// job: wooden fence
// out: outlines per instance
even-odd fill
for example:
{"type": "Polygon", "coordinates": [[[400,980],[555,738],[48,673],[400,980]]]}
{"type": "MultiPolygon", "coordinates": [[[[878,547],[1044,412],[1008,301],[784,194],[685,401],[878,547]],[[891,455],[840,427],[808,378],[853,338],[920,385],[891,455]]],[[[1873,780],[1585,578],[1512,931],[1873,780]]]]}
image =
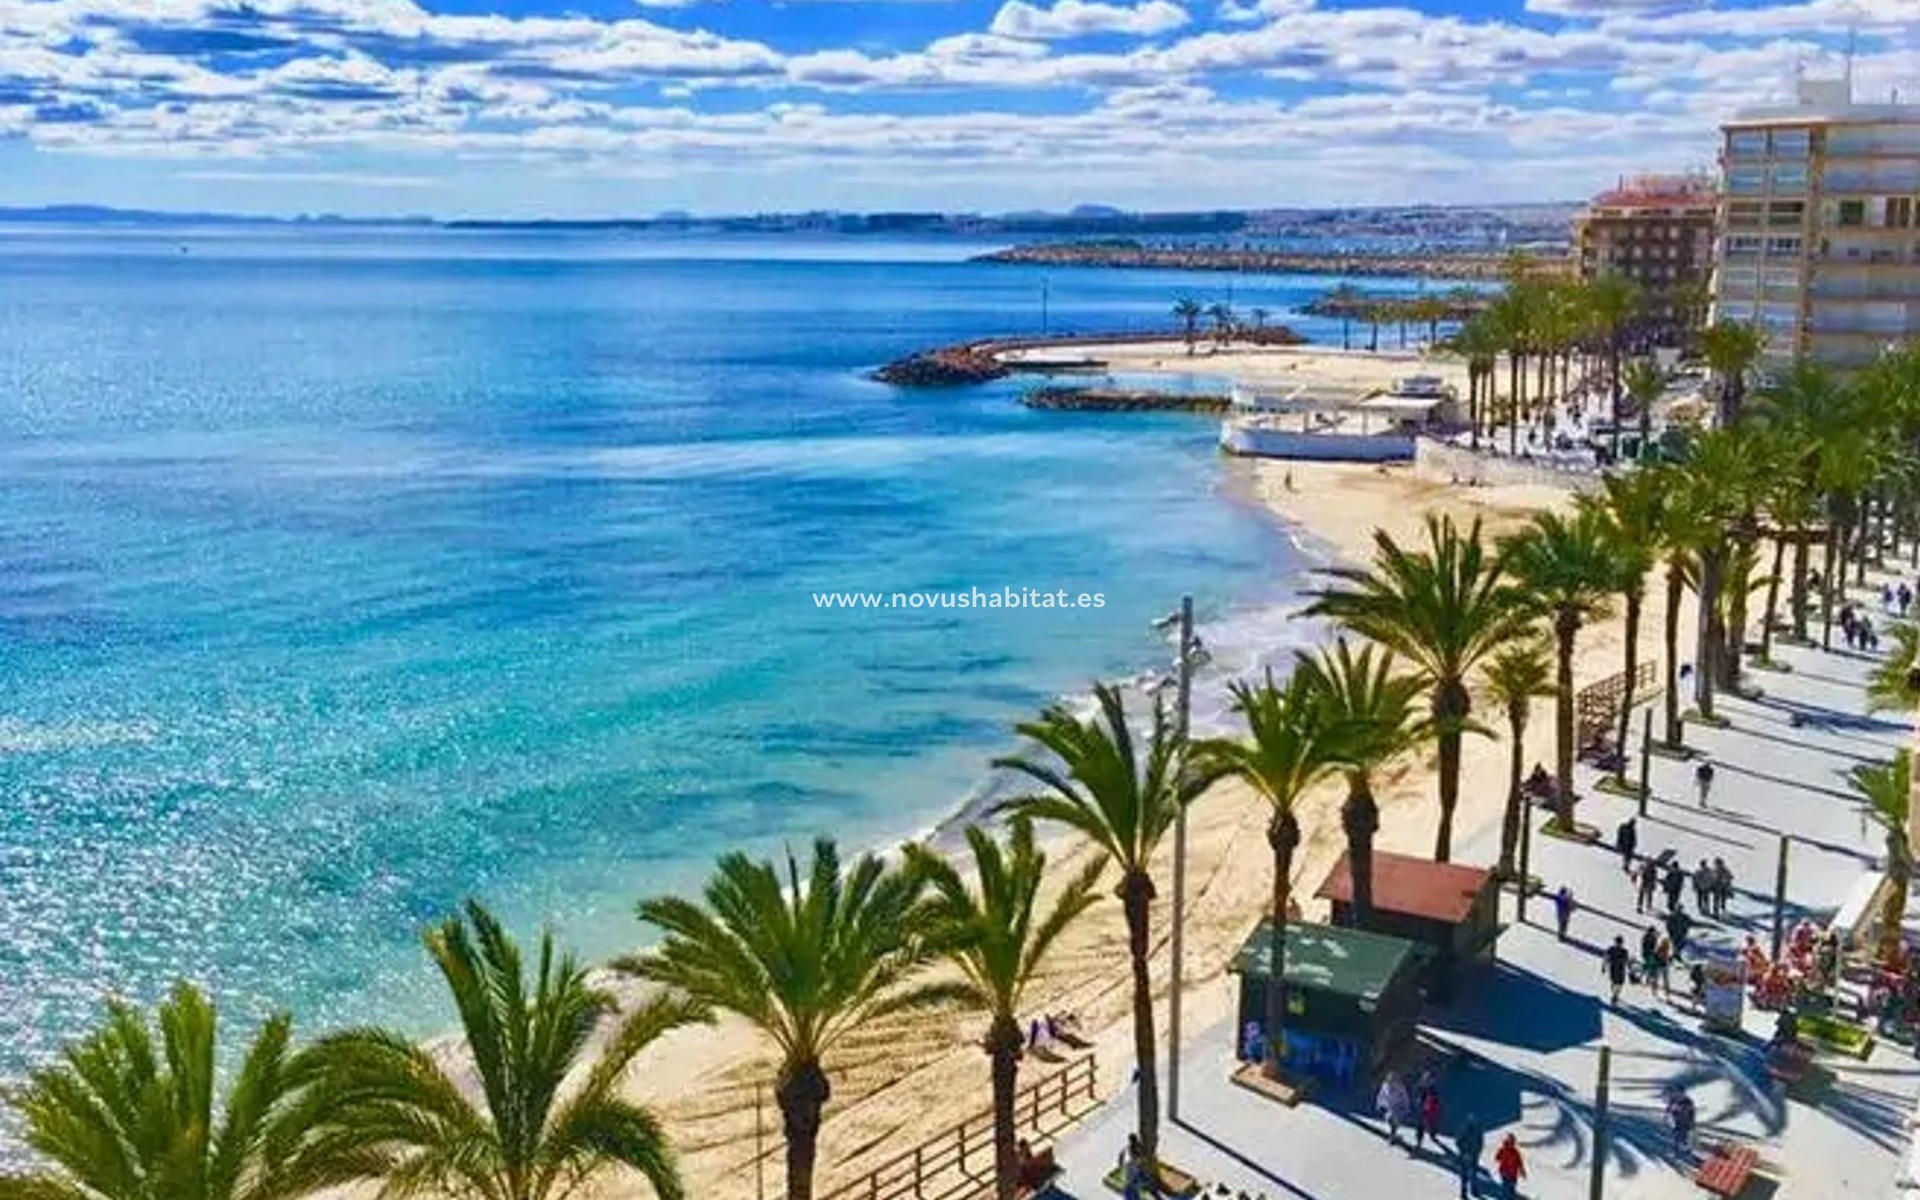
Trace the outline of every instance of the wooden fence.
{"type": "MultiPolygon", "coordinates": [[[[994,1177],[993,1117],[990,1109],[887,1161],[866,1174],[826,1194],[825,1200],[967,1200],[990,1195],[994,1177]]],[[[1014,1100],[1018,1135],[1032,1140],[1046,1137],[1074,1122],[1097,1102],[1096,1066],[1091,1054],[1070,1061],[1064,1068],[1019,1089],[1014,1100]]]]}
{"type": "MultiPolygon", "coordinates": [[[[1625,696],[1627,675],[1621,672],[1578,690],[1575,699],[1576,749],[1582,755],[1613,750],[1621,715],[1621,705],[1625,696]]],[[[1637,665],[1634,697],[1636,704],[1648,701],[1659,694],[1655,662],[1644,662],[1637,665]]]]}

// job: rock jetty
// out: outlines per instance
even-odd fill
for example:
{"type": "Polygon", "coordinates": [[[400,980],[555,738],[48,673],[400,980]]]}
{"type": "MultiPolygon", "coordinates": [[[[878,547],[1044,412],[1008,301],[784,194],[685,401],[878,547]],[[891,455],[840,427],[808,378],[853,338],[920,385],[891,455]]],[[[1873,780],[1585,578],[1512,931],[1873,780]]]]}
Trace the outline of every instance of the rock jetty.
{"type": "Polygon", "coordinates": [[[994,353],[976,346],[956,346],[915,353],[878,368],[873,377],[880,382],[909,387],[958,386],[985,382],[1005,377],[1011,371],[994,353]]]}
{"type": "MultiPolygon", "coordinates": [[[[1239,248],[1199,247],[1155,247],[1124,240],[1118,241],[1052,243],[1018,246],[979,256],[973,261],[1063,267],[1106,267],[1259,273],[1328,274],[1355,276],[1408,276],[1457,280],[1489,280],[1501,278],[1511,265],[1506,255],[1455,253],[1437,250],[1417,254],[1320,253],[1239,248]]],[[[1536,257],[1534,270],[1555,272],[1568,269],[1568,260],[1536,257]]]]}
{"type": "MultiPolygon", "coordinates": [[[[1077,347],[1183,341],[1187,333],[1177,330],[1096,334],[1074,334],[997,338],[916,352],[878,368],[870,376],[877,381],[904,387],[937,387],[975,384],[1002,378],[1017,371],[1040,374],[1095,371],[1105,368],[1102,361],[1070,354],[1057,358],[1034,356],[1010,360],[1005,356],[1017,352],[1071,350],[1077,347]]],[[[1303,343],[1305,339],[1287,326],[1271,325],[1258,328],[1240,327],[1233,330],[1228,341],[1234,345],[1286,346],[1303,343]]],[[[1198,330],[1193,334],[1195,342],[1216,343],[1219,333],[1213,330],[1198,330]]]]}
{"type": "Polygon", "coordinates": [[[1216,414],[1227,412],[1231,405],[1230,397],[1223,394],[1178,393],[1148,390],[1081,387],[1040,387],[1027,392],[1021,402],[1030,408],[1046,410],[1102,412],[1141,412],[1156,411],[1216,414]]]}

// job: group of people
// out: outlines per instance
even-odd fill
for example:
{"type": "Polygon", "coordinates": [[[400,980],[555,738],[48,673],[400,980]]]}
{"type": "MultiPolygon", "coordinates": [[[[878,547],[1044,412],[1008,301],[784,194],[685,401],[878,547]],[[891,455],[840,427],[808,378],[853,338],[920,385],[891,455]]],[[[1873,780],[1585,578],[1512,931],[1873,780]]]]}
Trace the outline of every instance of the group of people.
{"type": "Polygon", "coordinates": [[[1850,603],[1843,606],[1839,615],[1843,636],[1849,648],[1864,651],[1873,651],[1878,649],[1878,634],[1869,618],[1850,603]]]}
{"type": "MultiPolygon", "coordinates": [[[[1401,1126],[1413,1128],[1415,1149],[1423,1148],[1430,1138],[1438,1149],[1443,1108],[1438,1083],[1431,1071],[1422,1073],[1411,1091],[1398,1071],[1390,1070],[1383,1077],[1376,1095],[1376,1109],[1386,1126],[1388,1141],[1398,1144],[1401,1126]]],[[[1454,1135],[1454,1148],[1461,1198],[1473,1196],[1486,1136],[1476,1116],[1469,1112],[1454,1135]]],[[[1494,1171],[1502,1187],[1501,1195],[1509,1200],[1517,1194],[1519,1180],[1526,1175],[1524,1160],[1514,1133],[1506,1134],[1494,1155],[1494,1171]]]]}
{"type": "Polygon", "coordinates": [[[1896,586],[1883,585],[1881,591],[1882,610],[1890,615],[1903,618],[1907,616],[1915,597],[1913,590],[1903,581],[1896,586]]]}

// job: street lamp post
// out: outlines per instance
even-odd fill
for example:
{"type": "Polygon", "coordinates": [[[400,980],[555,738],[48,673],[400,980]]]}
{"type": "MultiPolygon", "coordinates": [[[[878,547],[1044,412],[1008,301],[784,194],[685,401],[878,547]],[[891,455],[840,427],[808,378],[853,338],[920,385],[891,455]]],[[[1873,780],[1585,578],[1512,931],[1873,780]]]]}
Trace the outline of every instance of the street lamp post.
{"type": "MultiPolygon", "coordinates": [[[[1176,811],[1174,844],[1169,1022],[1169,1042],[1167,1095],[1169,1120],[1177,1122],[1180,1114],[1180,1098],[1186,857],[1187,853],[1186,805],[1180,804],[1176,811]]],[[[1193,637],[1193,604],[1191,595],[1182,598],[1179,620],[1179,645],[1177,665],[1176,735],[1182,744],[1189,735],[1193,637]]]]}

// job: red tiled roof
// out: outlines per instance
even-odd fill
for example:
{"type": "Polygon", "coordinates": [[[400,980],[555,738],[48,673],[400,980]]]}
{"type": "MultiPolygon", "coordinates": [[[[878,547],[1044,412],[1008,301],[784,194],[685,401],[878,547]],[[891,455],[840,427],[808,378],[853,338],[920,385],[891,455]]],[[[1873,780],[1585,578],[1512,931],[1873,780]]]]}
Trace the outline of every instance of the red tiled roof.
{"type": "MultiPolygon", "coordinates": [[[[1486,868],[1436,863],[1424,859],[1376,850],[1373,855],[1373,900],[1374,908],[1454,924],[1464,920],[1491,873],[1486,868]]],[[[1344,853],[1316,893],[1320,898],[1338,902],[1351,902],[1352,882],[1348,858],[1344,853]]]]}

